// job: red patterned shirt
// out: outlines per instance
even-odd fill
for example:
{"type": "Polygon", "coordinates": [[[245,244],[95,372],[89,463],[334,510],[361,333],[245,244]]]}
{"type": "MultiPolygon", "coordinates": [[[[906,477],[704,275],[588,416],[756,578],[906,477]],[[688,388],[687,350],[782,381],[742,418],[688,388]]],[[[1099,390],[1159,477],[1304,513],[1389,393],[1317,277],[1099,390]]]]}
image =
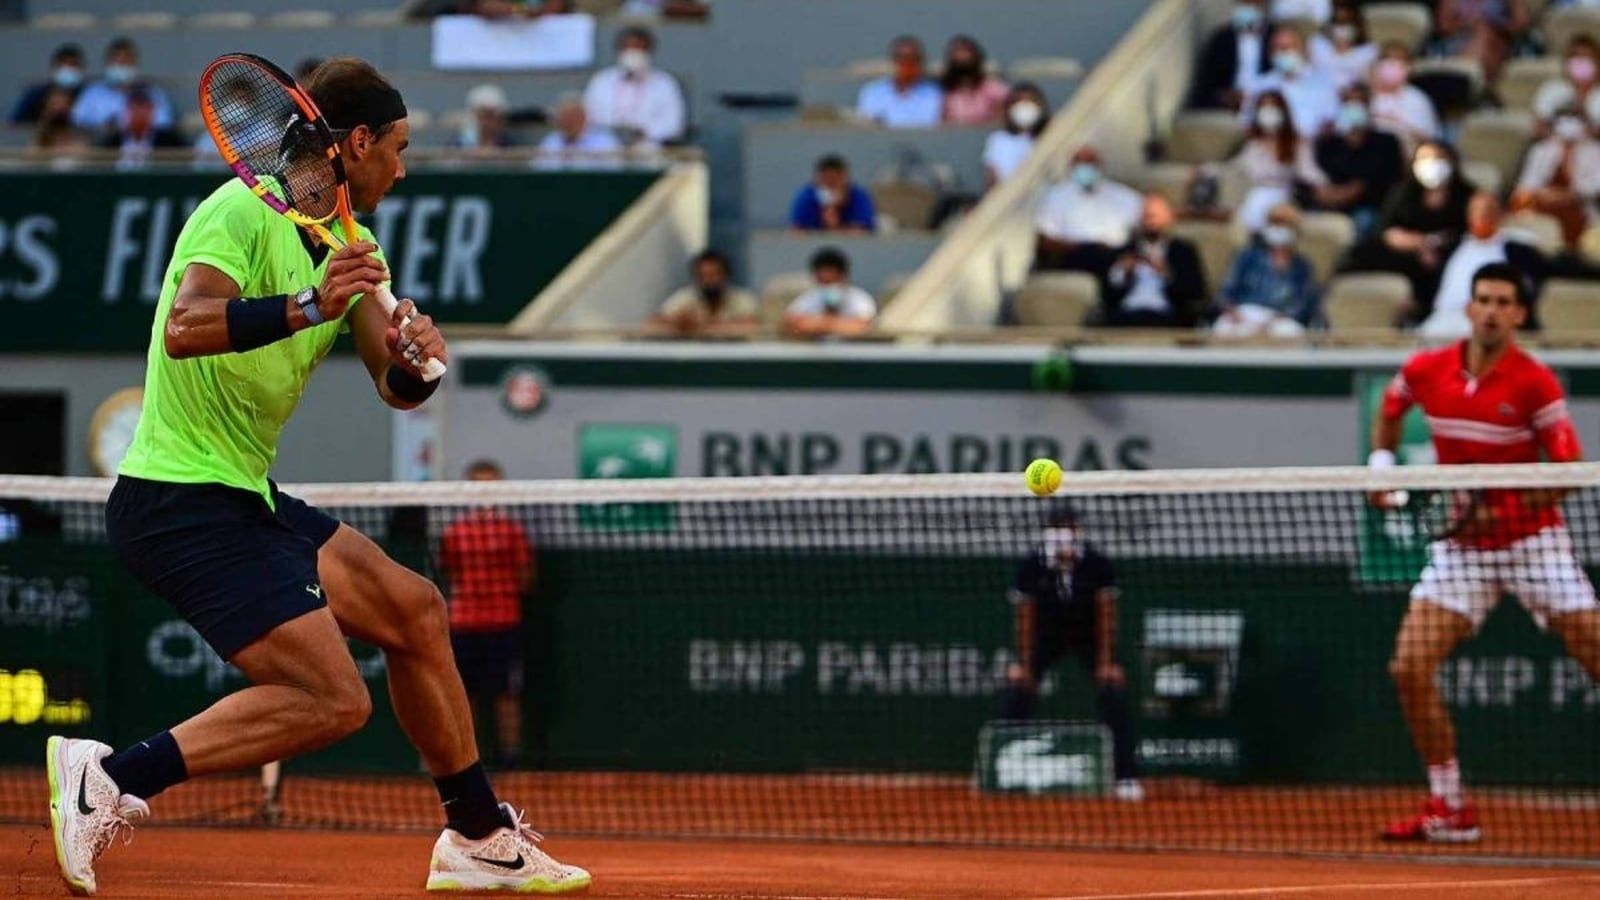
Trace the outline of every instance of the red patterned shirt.
{"type": "MultiPolygon", "coordinates": [[[[1583,453],[1569,414],[1564,392],[1553,372],[1513,343],[1484,375],[1474,378],[1466,369],[1467,341],[1450,346],[1418,352],[1408,360],[1383,394],[1383,414],[1398,419],[1414,404],[1422,406],[1440,464],[1499,464],[1540,462],[1542,457],[1553,462],[1578,461],[1583,453]]],[[[1472,539],[1471,545],[1488,548],[1504,546],[1563,521],[1558,505],[1528,510],[1519,490],[1488,491],[1486,497],[1499,524],[1490,535],[1472,539]]]]}
{"type": "Polygon", "coordinates": [[[522,618],[521,595],[529,584],[533,561],[528,539],[522,528],[516,521],[494,510],[480,509],[468,513],[447,527],[441,542],[441,566],[450,587],[449,620],[452,630],[470,632],[505,630],[519,626],[522,618]]]}

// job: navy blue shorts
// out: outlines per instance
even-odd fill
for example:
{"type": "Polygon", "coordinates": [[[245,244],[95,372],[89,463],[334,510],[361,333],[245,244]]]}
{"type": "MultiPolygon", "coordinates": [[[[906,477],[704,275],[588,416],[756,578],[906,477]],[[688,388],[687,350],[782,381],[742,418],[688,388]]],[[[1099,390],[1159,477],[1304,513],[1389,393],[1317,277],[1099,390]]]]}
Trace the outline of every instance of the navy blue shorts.
{"type": "Polygon", "coordinates": [[[124,565],[145,587],[168,602],[225,660],[281,624],[326,605],[318,574],[317,551],[336,532],[340,522],[271,485],[276,512],[255,492],[217,484],[184,484],[146,480],[123,475],[118,478],[106,506],[106,534],[124,565]]]}

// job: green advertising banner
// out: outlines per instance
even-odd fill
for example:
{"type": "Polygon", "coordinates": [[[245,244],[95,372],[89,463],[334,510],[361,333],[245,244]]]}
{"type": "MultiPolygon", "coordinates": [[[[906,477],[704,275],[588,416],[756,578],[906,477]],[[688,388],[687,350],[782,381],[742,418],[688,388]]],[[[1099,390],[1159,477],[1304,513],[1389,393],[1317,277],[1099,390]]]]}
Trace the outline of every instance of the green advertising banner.
{"type": "MultiPolygon", "coordinates": [[[[153,312],[173,244],[193,207],[227,179],[221,172],[129,173],[26,173],[0,173],[0,310],[8,324],[0,334],[0,352],[143,351],[148,344],[153,312]]],[[[373,215],[365,218],[388,255],[398,296],[413,298],[440,322],[504,323],[519,311],[656,179],[655,172],[559,173],[510,170],[491,172],[416,172],[400,182],[373,215]]]]}

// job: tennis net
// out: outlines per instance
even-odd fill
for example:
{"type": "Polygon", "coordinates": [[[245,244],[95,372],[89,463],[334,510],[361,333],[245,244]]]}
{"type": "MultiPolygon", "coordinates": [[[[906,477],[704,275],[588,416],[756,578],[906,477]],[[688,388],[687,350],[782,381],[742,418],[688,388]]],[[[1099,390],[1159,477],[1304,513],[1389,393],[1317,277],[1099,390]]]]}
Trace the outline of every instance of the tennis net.
{"type": "MultiPolygon", "coordinates": [[[[479,737],[499,789],[547,833],[1589,859],[1600,852],[1600,687],[1571,652],[1600,654],[1586,568],[1600,561],[1600,464],[1548,466],[1089,473],[1069,475],[1055,498],[1029,497],[1017,475],[333,485],[287,489],[356,527],[492,624],[493,597],[510,595],[521,612],[518,728],[498,735],[491,703],[481,704],[479,737]],[[1451,732],[1427,712],[1430,683],[1454,725],[1465,794],[1482,828],[1475,843],[1381,842],[1379,829],[1419,808],[1429,786],[1396,687],[1439,758],[1451,732]],[[1433,631],[1396,645],[1409,594],[1434,547],[1430,593],[1483,624],[1456,647],[1433,631]],[[1034,610],[1024,654],[1017,636],[1020,609],[1034,610]],[[1115,587],[1115,630],[1099,606],[1115,587]],[[1016,677],[1040,669],[1032,692],[1016,677]],[[1091,544],[1112,568],[1088,563],[1091,544]]],[[[0,821],[40,821],[46,804],[39,758],[47,733],[91,736],[119,745],[147,737],[244,684],[172,611],[125,576],[102,532],[106,481],[6,477],[0,490],[0,821]]],[[[435,795],[387,703],[382,655],[353,647],[377,710],[366,730],[339,745],[271,772],[198,780],[155,798],[155,822],[430,830],[441,823],[435,795]]],[[[511,675],[502,640],[462,644],[461,667],[483,694],[511,675]]],[[[1440,836],[1466,837],[1468,821],[1456,818],[1440,836]]]]}

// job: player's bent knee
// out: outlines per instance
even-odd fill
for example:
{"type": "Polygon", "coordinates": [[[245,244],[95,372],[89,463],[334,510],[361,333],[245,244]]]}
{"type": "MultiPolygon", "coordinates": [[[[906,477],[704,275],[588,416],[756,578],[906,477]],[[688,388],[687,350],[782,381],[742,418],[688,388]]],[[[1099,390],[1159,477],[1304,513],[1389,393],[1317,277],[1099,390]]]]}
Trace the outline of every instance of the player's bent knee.
{"type": "Polygon", "coordinates": [[[322,704],[322,728],[325,738],[331,741],[340,739],[360,730],[370,718],[373,709],[370,693],[365,684],[358,677],[351,679],[350,683],[342,684],[325,698],[322,704]]]}

